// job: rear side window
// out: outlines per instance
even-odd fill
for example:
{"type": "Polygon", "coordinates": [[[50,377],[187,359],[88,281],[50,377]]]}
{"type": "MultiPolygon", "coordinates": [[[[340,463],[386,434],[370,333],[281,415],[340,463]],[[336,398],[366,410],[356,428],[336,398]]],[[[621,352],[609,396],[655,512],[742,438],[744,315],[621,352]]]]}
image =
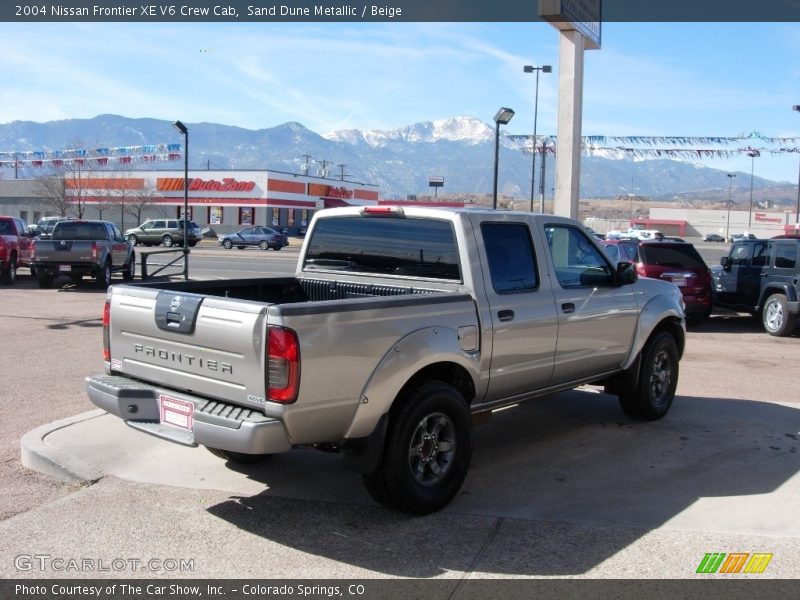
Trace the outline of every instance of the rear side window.
{"type": "Polygon", "coordinates": [[[104,223],[73,222],[65,221],[58,224],[53,231],[52,240],[102,240],[107,239],[107,233],[104,223]]]}
{"type": "Polygon", "coordinates": [[[775,268],[795,269],[797,260],[797,244],[782,244],[778,243],[776,248],[775,261],[775,268]]]}
{"type": "Polygon", "coordinates": [[[316,225],[309,243],[304,264],[304,270],[328,270],[452,280],[462,280],[457,247],[452,225],[448,221],[408,218],[347,216],[320,220],[316,225]]]}
{"type": "Polygon", "coordinates": [[[535,289],[538,285],[535,259],[528,226],[521,223],[482,223],[481,228],[488,261],[491,280],[494,290],[499,294],[527,291],[535,289]]]}
{"type": "Polygon", "coordinates": [[[690,244],[662,245],[664,244],[643,244],[638,248],[644,264],[688,268],[706,268],[706,264],[700,256],[696,249],[690,244]]]}

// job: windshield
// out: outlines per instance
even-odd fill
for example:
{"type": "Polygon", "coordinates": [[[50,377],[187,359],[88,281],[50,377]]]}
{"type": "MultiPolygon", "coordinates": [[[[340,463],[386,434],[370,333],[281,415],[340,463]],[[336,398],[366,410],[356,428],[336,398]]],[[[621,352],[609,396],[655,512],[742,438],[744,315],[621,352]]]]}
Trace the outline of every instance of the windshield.
{"type": "Polygon", "coordinates": [[[102,223],[80,222],[60,222],[53,231],[52,240],[102,240],[106,239],[106,228],[102,223]]]}
{"type": "Polygon", "coordinates": [[[333,217],[320,220],[316,226],[309,244],[304,265],[305,270],[331,270],[455,280],[461,279],[457,248],[453,228],[449,222],[428,219],[363,217],[333,217]]]}
{"type": "Polygon", "coordinates": [[[673,245],[653,244],[643,244],[638,248],[644,264],[652,265],[687,268],[695,269],[700,268],[706,268],[706,264],[700,256],[696,249],[690,244],[677,244],[673,245]]]}

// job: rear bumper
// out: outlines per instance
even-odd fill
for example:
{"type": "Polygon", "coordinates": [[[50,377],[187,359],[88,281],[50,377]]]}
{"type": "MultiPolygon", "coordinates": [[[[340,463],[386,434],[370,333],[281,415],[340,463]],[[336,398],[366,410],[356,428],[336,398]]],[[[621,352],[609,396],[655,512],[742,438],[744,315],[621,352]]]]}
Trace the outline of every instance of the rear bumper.
{"type": "Polygon", "coordinates": [[[288,451],[292,447],[282,422],[252,410],[225,403],[213,401],[143,383],[123,376],[97,375],[85,379],[89,399],[98,407],[122,419],[131,427],[169,441],[188,446],[202,445],[220,449],[250,454],[273,454],[288,451]],[[161,408],[160,399],[163,395],[194,404],[192,431],[188,431],[160,421],[161,408]]]}
{"type": "Polygon", "coordinates": [[[100,265],[93,263],[72,263],[66,262],[62,263],[56,262],[42,262],[34,261],[30,266],[36,269],[38,273],[42,274],[63,275],[77,274],[86,275],[93,275],[100,270],[100,265]],[[69,270],[63,270],[59,267],[63,266],[69,267],[69,270]]]}

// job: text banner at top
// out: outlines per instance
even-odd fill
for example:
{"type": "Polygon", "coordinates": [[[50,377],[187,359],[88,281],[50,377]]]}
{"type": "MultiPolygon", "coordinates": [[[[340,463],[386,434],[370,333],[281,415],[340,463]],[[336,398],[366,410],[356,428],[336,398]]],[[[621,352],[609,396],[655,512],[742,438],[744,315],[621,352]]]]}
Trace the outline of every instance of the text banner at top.
{"type": "MultiPolygon", "coordinates": [[[[285,0],[281,2],[246,0],[213,1],[107,0],[76,0],[30,1],[12,0],[0,3],[0,21],[10,22],[340,22],[539,22],[539,0],[390,0],[371,2],[355,0],[285,0]]],[[[602,0],[602,21],[608,22],[800,22],[800,2],[792,0],[705,0],[602,0]]]]}

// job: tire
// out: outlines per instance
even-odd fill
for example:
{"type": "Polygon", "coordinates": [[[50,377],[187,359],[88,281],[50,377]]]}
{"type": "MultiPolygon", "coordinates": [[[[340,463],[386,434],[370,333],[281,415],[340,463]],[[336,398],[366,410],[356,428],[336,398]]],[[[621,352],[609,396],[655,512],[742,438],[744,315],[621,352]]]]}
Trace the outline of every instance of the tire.
{"type": "Polygon", "coordinates": [[[9,261],[8,267],[2,272],[2,282],[5,284],[10,285],[15,283],[17,275],[16,264],[16,257],[12,256],[9,261]]]}
{"type": "Polygon", "coordinates": [[[241,250],[245,249],[245,246],[240,245],[236,247],[239,248],[237,249],[241,250]]]}
{"type": "Polygon", "coordinates": [[[469,408],[463,396],[451,385],[436,381],[426,381],[399,400],[390,417],[382,459],[376,471],[363,477],[365,485],[372,498],[388,508],[419,515],[435,512],[448,504],[459,490],[466,476],[472,456],[471,423],[469,408]]]}
{"type": "Polygon", "coordinates": [[[129,281],[133,280],[135,276],[136,259],[134,253],[132,253],[123,273],[123,278],[125,281],[129,281]]]}
{"type": "Polygon", "coordinates": [[[278,245],[274,247],[275,252],[276,251],[280,251],[281,250],[283,246],[278,245]]]}
{"type": "Polygon", "coordinates": [[[188,245],[190,247],[194,247],[196,246],[198,242],[196,241],[192,241],[194,242],[189,242],[188,245]]]}
{"type": "Polygon", "coordinates": [[[126,236],[127,241],[133,246],[136,246],[138,243],[137,237],[134,235],[130,235],[126,236]]]}
{"type": "Polygon", "coordinates": [[[270,454],[249,454],[224,450],[210,447],[206,447],[207,450],[214,455],[225,460],[240,464],[252,464],[260,462],[273,455],[270,454]]]}
{"type": "Polygon", "coordinates": [[[82,281],[83,275],[79,273],[74,273],[76,274],[70,274],[70,278],[73,283],[78,284],[82,281]]]}
{"type": "Polygon", "coordinates": [[[264,251],[268,250],[269,248],[269,243],[266,241],[261,241],[259,244],[259,248],[264,251]]]}
{"type": "Polygon", "coordinates": [[[164,235],[161,239],[161,245],[168,248],[173,246],[174,243],[173,238],[169,235],[164,235]]]}
{"type": "Polygon", "coordinates": [[[51,274],[41,273],[37,275],[37,280],[40,287],[44,289],[50,288],[53,284],[54,278],[51,274]]]}
{"type": "Polygon", "coordinates": [[[111,277],[112,269],[110,261],[106,261],[100,270],[96,272],[95,279],[96,286],[101,289],[107,289],[111,283],[111,277]]]}
{"type": "Polygon", "coordinates": [[[772,294],[767,300],[762,311],[762,323],[766,332],[773,336],[780,337],[790,336],[794,330],[796,323],[796,315],[789,312],[787,300],[783,294],[772,294]]]}
{"type": "Polygon", "coordinates": [[[624,413],[630,417],[641,420],[657,420],[666,415],[673,401],[678,379],[679,369],[678,349],[676,340],[671,334],[662,331],[653,336],[642,351],[638,377],[636,382],[622,382],[618,394],[621,407],[624,413]]]}
{"type": "Polygon", "coordinates": [[[230,239],[225,239],[222,244],[223,248],[227,249],[227,250],[231,249],[233,245],[230,239]]]}

